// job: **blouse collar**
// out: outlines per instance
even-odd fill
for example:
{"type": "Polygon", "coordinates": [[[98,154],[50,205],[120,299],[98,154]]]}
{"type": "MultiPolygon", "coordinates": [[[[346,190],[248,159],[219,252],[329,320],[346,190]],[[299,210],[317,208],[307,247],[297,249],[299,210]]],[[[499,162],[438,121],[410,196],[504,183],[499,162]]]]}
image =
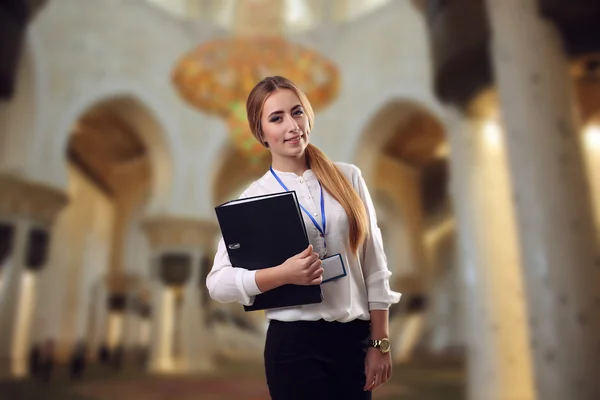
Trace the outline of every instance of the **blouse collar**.
{"type": "MultiPolygon", "coordinates": [[[[286,178],[293,179],[297,179],[301,177],[305,180],[308,180],[314,177],[314,174],[311,169],[306,170],[302,176],[300,176],[293,172],[288,172],[280,171],[274,168],[273,167],[273,171],[282,179],[286,178]]],[[[270,175],[270,171],[268,174],[270,175]]]]}

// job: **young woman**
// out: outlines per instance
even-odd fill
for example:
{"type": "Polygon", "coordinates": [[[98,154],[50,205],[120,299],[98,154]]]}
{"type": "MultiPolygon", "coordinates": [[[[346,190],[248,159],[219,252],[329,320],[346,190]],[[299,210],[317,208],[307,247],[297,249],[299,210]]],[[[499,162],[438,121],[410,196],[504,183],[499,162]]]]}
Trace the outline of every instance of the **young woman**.
{"type": "Polygon", "coordinates": [[[302,208],[310,244],[306,250],[277,266],[256,271],[232,267],[222,238],[219,244],[213,267],[207,278],[207,286],[211,297],[220,302],[236,302],[251,306],[256,295],[285,284],[321,285],[324,301],[318,304],[267,310],[266,314],[269,321],[264,354],[267,383],[273,400],[359,400],[371,399],[371,391],[390,379],[392,371],[388,326],[388,307],[400,300],[400,294],[390,290],[389,281],[391,273],[388,269],[373,204],[359,169],[351,164],[331,162],[322,151],[308,143],[315,118],[309,101],[297,86],[286,78],[276,76],[265,78],[254,87],[247,100],[248,120],[254,136],[271,152],[272,165],[269,171],[245,190],[241,198],[295,189],[302,208]],[[321,258],[339,253],[347,271],[347,276],[322,283],[323,268],[321,258]]]}

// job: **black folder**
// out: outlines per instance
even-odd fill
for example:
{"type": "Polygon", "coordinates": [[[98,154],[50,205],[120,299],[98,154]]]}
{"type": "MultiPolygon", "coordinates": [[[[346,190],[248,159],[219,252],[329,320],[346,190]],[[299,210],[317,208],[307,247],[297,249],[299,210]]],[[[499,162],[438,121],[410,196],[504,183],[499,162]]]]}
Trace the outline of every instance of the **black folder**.
{"type": "MultiPolygon", "coordinates": [[[[289,258],[305,250],[309,244],[308,236],[295,191],[289,191],[234,200],[223,204],[215,208],[223,238],[232,266],[252,270],[256,270],[280,265],[289,258]]],[[[252,306],[244,306],[245,311],[251,311],[294,306],[319,303],[323,301],[320,285],[305,286],[288,284],[257,295],[252,306]]]]}

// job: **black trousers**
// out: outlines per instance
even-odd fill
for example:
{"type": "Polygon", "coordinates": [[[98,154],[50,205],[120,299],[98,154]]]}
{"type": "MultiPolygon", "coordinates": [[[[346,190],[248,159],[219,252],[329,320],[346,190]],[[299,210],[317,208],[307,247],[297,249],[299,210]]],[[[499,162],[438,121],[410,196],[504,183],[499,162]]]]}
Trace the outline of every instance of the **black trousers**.
{"type": "Polygon", "coordinates": [[[362,390],[366,382],[365,369],[365,360],[370,332],[370,321],[356,320],[346,323],[320,321],[304,321],[284,322],[272,320],[268,328],[264,354],[267,383],[272,400],[371,400],[371,392],[362,390]]]}

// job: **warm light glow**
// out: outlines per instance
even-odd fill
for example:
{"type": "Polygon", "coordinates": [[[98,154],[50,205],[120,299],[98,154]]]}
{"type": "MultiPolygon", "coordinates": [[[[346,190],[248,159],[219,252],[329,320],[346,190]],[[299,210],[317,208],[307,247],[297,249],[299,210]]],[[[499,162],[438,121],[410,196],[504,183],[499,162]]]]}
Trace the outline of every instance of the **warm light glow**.
{"type": "Polygon", "coordinates": [[[590,125],[585,129],[584,136],[585,144],[589,149],[600,150],[600,125],[590,125]]]}
{"type": "Polygon", "coordinates": [[[112,349],[116,348],[121,342],[123,329],[123,317],[122,313],[116,312],[111,312],[108,317],[108,326],[107,343],[109,348],[112,349]]]}
{"type": "Polygon", "coordinates": [[[204,43],[185,54],[178,60],[172,72],[172,81],[176,90],[185,101],[199,110],[219,116],[226,120],[232,145],[244,156],[256,163],[269,156],[269,152],[254,138],[248,125],[245,104],[247,98],[254,85],[266,76],[281,75],[291,80],[301,88],[310,100],[313,111],[317,112],[331,103],[338,95],[340,83],[340,73],[337,65],[316,50],[288,41],[281,37],[269,37],[261,36],[218,39],[204,43]]]}
{"type": "Polygon", "coordinates": [[[399,362],[405,362],[410,360],[413,354],[413,351],[418,341],[421,336],[424,322],[423,316],[420,314],[412,314],[406,318],[395,352],[394,359],[399,362]]]}
{"type": "MultiPolygon", "coordinates": [[[[332,8],[332,19],[336,22],[352,21],[365,16],[381,8],[390,2],[390,0],[329,0],[325,1],[305,0],[264,0],[251,2],[250,0],[214,0],[210,1],[196,0],[146,0],[152,5],[172,15],[183,18],[208,20],[210,24],[214,24],[229,31],[235,31],[239,18],[236,18],[236,11],[245,5],[239,3],[248,2],[255,7],[280,8],[280,18],[286,32],[291,33],[301,33],[312,29],[319,25],[334,22],[327,18],[323,18],[327,8],[332,8]]],[[[253,17],[254,24],[258,26],[265,24],[264,18],[257,21],[253,17]]]]}
{"type": "Polygon", "coordinates": [[[600,142],[600,125],[598,121],[594,121],[597,123],[587,125],[583,132],[583,137],[585,160],[588,181],[590,185],[594,209],[595,218],[597,226],[600,226],[600,142]]]}
{"type": "Polygon", "coordinates": [[[449,147],[447,142],[445,141],[439,145],[436,149],[435,152],[435,156],[439,158],[444,158],[448,156],[449,154],[449,147]]]}
{"type": "Polygon", "coordinates": [[[501,144],[501,133],[499,125],[495,122],[489,121],[484,124],[483,131],[486,140],[489,145],[495,147],[499,147],[501,144]]]}
{"type": "Polygon", "coordinates": [[[175,309],[175,291],[171,288],[164,288],[162,291],[162,298],[160,304],[162,317],[162,323],[159,328],[161,332],[159,336],[160,340],[158,347],[158,355],[156,363],[156,369],[162,372],[173,372],[175,368],[173,358],[172,345],[174,338],[175,317],[174,313],[175,309]]]}
{"type": "Polygon", "coordinates": [[[151,327],[150,322],[148,319],[144,318],[140,320],[139,329],[139,344],[144,347],[146,347],[150,345],[151,335],[151,327]]]}
{"type": "Polygon", "coordinates": [[[312,16],[308,6],[304,0],[286,0],[286,16],[289,24],[293,25],[304,26],[310,27],[313,16],[312,16]]]}
{"type": "Polygon", "coordinates": [[[427,230],[424,235],[424,241],[428,246],[433,247],[439,241],[446,236],[451,234],[456,228],[456,222],[454,218],[449,216],[443,220],[439,223],[427,230]]]}
{"type": "Polygon", "coordinates": [[[35,295],[36,277],[34,273],[27,271],[23,271],[21,277],[21,287],[17,307],[17,318],[14,327],[13,336],[14,340],[12,350],[13,363],[11,370],[13,376],[18,377],[23,377],[27,375],[28,367],[28,358],[31,328],[35,303],[35,295]]]}

